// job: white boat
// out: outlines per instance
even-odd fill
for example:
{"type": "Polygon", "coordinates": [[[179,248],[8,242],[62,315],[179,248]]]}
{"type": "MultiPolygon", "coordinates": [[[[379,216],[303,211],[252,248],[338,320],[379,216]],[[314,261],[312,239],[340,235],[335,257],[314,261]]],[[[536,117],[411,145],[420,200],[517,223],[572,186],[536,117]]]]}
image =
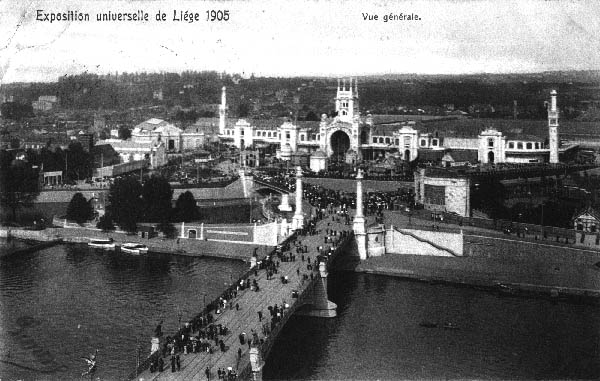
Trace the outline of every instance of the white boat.
{"type": "Polygon", "coordinates": [[[116,246],[112,238],[108,238],[106,239],[90,239],[90,242],[88,243],[88,247],[99,248],[106,250],[114,250],[116,246]]]}
{"type": "Polygon", "coordinates": [[[139,255],[140,254],[144,254],[148,252],[148,248],[146,245],[137,243],[124,243],[121,247],[121,251],[127,253],[139,255]]]}

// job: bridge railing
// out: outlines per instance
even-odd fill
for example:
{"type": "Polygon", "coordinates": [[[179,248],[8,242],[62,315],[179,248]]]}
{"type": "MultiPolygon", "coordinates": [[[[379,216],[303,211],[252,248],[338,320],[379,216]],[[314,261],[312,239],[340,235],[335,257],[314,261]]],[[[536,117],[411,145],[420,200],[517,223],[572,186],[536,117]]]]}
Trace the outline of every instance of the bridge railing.
{"type": "Polygon", "coordinates": [[[255,183],[268,187],[277,191],[283,194],[286,194],[292,192],[292,190],[282,188],[278,185],[273,184],[269,182],[255,177],[254,180],[255,183]]]}

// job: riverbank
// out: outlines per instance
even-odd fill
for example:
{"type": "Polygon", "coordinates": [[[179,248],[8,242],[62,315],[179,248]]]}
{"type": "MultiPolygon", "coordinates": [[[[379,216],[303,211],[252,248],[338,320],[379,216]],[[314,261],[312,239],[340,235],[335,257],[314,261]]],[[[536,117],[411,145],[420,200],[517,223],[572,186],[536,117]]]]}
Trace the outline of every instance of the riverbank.
{"type": "Polygon", "coordinates": [[[113,232],[105,233],[99,230],[72,228],[49,228],[42,230],[30,230],[2,227],[0,231],[0,237],[7,238],[7,237],[38,242],[50,242],[61,238],[64,243],[87,244],[90,238],[112,238],[118,246],[126,242],[134,242],[144,244],[149,248],[150,253],[161,253],[196,257],[209,256],[229,259],[249,261],[256,248],[259,253],[264,254],[275,248],[270,246],[228,242],[187,239],[168,239],[155,237],[150,239],[142,238],[136,235],[129,235],[123,232],[113,232]]]}
{"type": "Polygon", "coordinates": [[[447,283],[484,288],[497,291],[503,294],[517,295],[542,294],[554,297],[567,297],[584,298],[596,302],[600,302],[600,268],[594,264],[599,258],[589,257],[587,261],[576,263],[569,263],[559,260],[553,261],[537,258],[507,261],[498,259],[475,257],[439,257],[416,255],[387,254],[380,257],[373,257],[359,263],[355,271],[417,280],[421,281],[447,283]]]}

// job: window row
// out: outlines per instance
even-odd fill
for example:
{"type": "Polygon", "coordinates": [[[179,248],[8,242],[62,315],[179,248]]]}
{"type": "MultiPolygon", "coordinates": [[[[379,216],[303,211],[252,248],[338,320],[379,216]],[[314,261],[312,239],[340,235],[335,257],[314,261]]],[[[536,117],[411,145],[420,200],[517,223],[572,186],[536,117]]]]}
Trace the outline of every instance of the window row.
{"type": "Polygon", "coordinates": [[[512,142],[508,142],[508,148],[511,149],[516,149],[525,149],[530,150],[535,148],[536,149],[540,149],[541,147],[541,143],[539,142],[524,142],[526,143],[520,142],[514,142],[510,141],[512,142]]]}

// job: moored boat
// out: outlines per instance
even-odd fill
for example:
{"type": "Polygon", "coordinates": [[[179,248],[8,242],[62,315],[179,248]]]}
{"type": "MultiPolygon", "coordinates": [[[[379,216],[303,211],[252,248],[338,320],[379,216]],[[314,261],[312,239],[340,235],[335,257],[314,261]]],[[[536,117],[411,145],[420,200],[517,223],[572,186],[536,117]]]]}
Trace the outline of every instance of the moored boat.
{"type": "Polygon", "coordinates": [[[90,239],[90,241],[88,244],[89,247],[98,248],[106,250],[114,250],[116,246],[112,238],[108,238],[104,239],[90,239]]]}
{"type": "Polygon", "coordinates": [[[126,253],[139,255],[140,254],[144,254],[148,252],[148,248],[146,245],[137,243],[124,243],[121,247],[121,251],[126,253]]]}

